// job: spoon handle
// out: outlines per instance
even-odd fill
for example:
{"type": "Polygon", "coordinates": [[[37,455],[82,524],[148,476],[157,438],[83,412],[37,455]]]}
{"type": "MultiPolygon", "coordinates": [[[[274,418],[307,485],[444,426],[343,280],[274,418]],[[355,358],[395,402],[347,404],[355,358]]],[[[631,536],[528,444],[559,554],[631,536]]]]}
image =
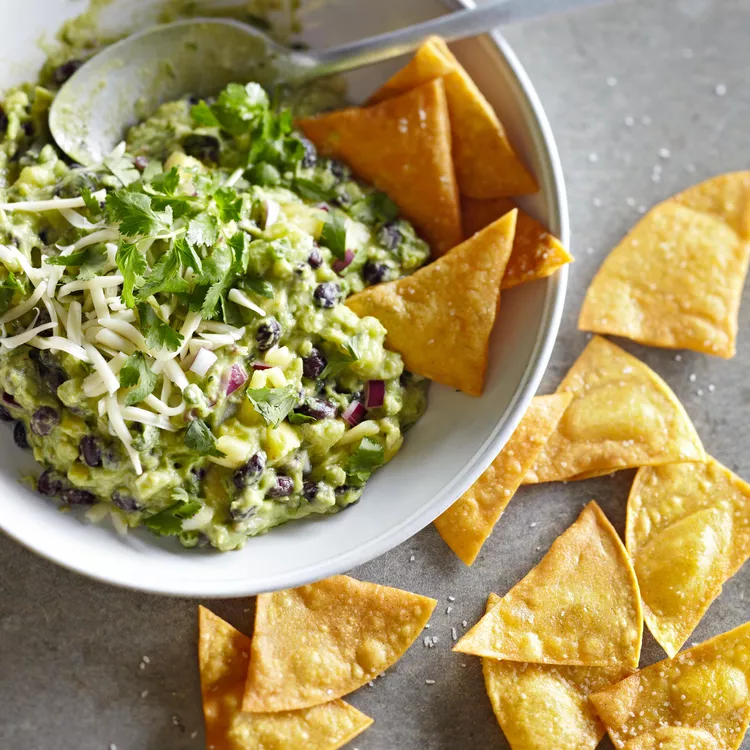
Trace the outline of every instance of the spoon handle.
{"type": "Polygon", "coordinates": [[[601,2],[600,0],[513,0],[494,0],[480,7],[447,14],[415,25],[325,50],[315,54],[316,65],[308,73],[309,77],[314,78],[340,73],[387,60],[414,51],[428,36],[438,35],[449,41],[484,33],[501,24],[601,2]]]}

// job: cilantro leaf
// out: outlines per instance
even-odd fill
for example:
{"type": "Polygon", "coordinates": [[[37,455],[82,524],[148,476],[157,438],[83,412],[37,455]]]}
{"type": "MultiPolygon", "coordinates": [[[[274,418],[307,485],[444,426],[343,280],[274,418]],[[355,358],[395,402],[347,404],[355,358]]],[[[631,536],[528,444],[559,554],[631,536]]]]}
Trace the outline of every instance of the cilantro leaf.
{"type": "Polygon", "coordinates": [[[139,403],[152,393],[156,385],[158,377],[150,368],[142,352],[138,351],[128,357],[119,374],[119,382],[122,387],[132,387],[125,397],[124,402],[126,406],[139,403]]]}
{"type": "Polygon", "coordinates": [[[52,257],[47,257],[45,262],[49,265],[68,266],[79,266],[85,258],[87,254],[87,250],[86,249],[73,253],[52,257]]]}
{"type": "Polygon", "coordinates": [[[344,260],[346,251],[346,220],[342,218],[336,211],[331,211],[328,215],[320,237],[320,243],[328,247],[336,258],[344,260]]]}
{"type": "Polygon", "coordinates": [[[192,269],[199,273],[202,273],[202,262],[200,257],[195,250],[189,245],[184,237],[179,237],[174,242],[174,249],[179,255],[183,265],[192,269]]]}
{"type": "Polygon", "coordinates": [[[83,187],[81,190],[81,195],[85,205],[93,215],[98,215],[101,211],[101,206],[98,200],[95,199],[92,192],[89,187],[83,187]]]}
{"type": "Polygon", "coordinates": [[[366,436],[360,442],[357,448],[349,457],[346,463],[345,468],[348,482],[357,486],[363,486],[374,470],[385,463],[384,449],[379,443],[366,436]]]}
{"type": "Polygon", "coordinates": [[[120,182],[125,187],[140,179],[140,172],[135,168],[133,159],[125,153],[121,156],[114,156],[110,155],[103,160],[103,164],[120,182]]]}
{"type": "Polygon", "coordinates": [[[122,234],[128,237],[143,236],[151,236],[170,230],[172,222],[172,212],[169,207],[164,211],[157,212],[152,208],[151,199],[147,194],[123,190],[108,193],[106,200],[107,213],[111,221],[119,222],[119,227],[122,234]]]}
{"type": "Polygon", "coordinates": [[[334,192],[323,187],[314,181],[302,178],[296,178],[294,181],[294,190],[303,197],[313,201],[321,201],[323,202],[331,200],[334,196],[334,192]]]}
{"type": "Polygon", "coordinates": [[[154,533],[158,535],[174,535],[179,534],[182,530],[182,521],[191,518],[203,507],[201,501],[196,499],[185,500],[179,499],[166,508],[144,519],[144,524],[154,533]]]}
{"type": "Polygon", "coordinates": [[[219,245],[214,248],[211,256],[205,259],[203,275],[199,278],[198,285],[195,290],[194,304],[200,299],[200,310],[203,317],[209,319],[215,319],[219,314],[221,304],[224,296],[231,286],[234,276],[234,259],[232,249],[225,245],[219,245]]]}
{"type": "Polygon", "coordinates": [[[5,312],[10,306],[16,292],[25,292],[25,285],[20,281],[17,278],[10,270],[6,279],[0,283],[0,312],[5,312]]]}
{"type": "Polygon", "coordinates": [[[169,351],[175,351],[179,349],[183,340],[183,336],[172,328],[159,317],[151,306],[146,303],[139,303],[137,307],[140,321],[141,330],[149,347],[153,349],[166,349],[169,351]]]}
{"type": "Polygon", "coordinates": [[[218,235],[218,231],[216,218],[204,212],[191,219],[188,225],[187,240],[190,245],[207,246],[212,246],[216,242],[218,235]]]}
{"type": "Polygon", "coordinates": [[[352,215],[357,219],[367,224],[383,223],[394,220],[399,217],[399,207],[384,193],[375,191],[352,205],[351,210],[352,215]]]}
{"type": "Polygon", "coordinates": [[[182,293],[187,291],[189,287],[187,283],[181,276],[182,264],[179,252],[173,248],[161,256],[146,279],[144,284],[135,295],[138,300],[145,300],[150,296],[161,292],[174,293],[182,293]]]}
{"type": "Polygon", "coordinates": [[[297,403],[298,397],[294,386],[285,386],[280,388],[269,388],[247,389],[246,394],[256,410],[263,418],[266,424],[276,427],[284,420],[297,403]]]}
{"type": "Polygon", "coordinates": [[[103,252],[95,247],[88,247],[86,251],[85,255],[81,262],[77,279],[84,281],[90,280],[99,274],[103,270],[107,263],[107,254],[103,252]]]}
{"type": "Polygon", "coordinates": [[[336,376],[342,372],[350,365],[360,359],[360,354],[356,347],[354,339],[350,339],[342,345],[344,350],[334,349],[326,352],[327,364],[319,377],[323,379],[336,376]]]}
{"type": "Polygon", "coordinates": [[[242,279],[241,279],[238,285],[241,289],[267,299],[272,299],[274,296],[274,286],[269,282],[259,278],[247,277],[242,279]]]}
{"type": "Polygon", "coordinates": [[[252,82],[244,86],[236,83],[231,83],[220,93],[216,103],[210,109],[221,127],[232,135],[240,135],[249,131],[253,123],[266,114],[269,107],[269,99],[262,87],[258,83],[252,82]]]}
{"type": "Polygon", "coordinates": [[[207,319],[213,319],[218,317],[225,295],[228,291],[231,285],[231,276],[228,275],[210,286],[207,291],[203,300],[200,310],[203,317],[207,319]]]}
{"type": "Polygon", "coordinates": [[[309,415],[297,412],[292,412],[288,414],[288,420],[290,424],[297,425],[307,423],[315,422],[317,420],[315,418],[309,415]]]}
{"type": "Polygon", "coordinates": [[[210,107],[205,100],[201,100],[198,104],[194,105],[191,110],[191,114],[194,124],[199,126],[214,127],[218,127],[220,123],[210,107]]]}
{"type": "Polygon", "coordinates": [[[180,174],[177,167],[173,167],[168,173],[161,173],[153,177],[150,182],[152,188],[158,192],[168,196],[174,196],[179,185],[180,179],[180,174]]]}
{"type": "Polygon", "coordinates": [[[150,183],[152,181],[163,173],[163,166],[161,162],[156,159],[152,159],[148,163],[142,173],[141,179],[144,184],[150,183]]]}
{"type": "Polygon", "coordinates": [[[145,258],[136,245],[130,243],[122,242],[118,248],[116,255],[116,263],[118,268],[124,279],[121,297],[124,303],[131,308],[135,306],[135,302],[133,291],[135,285],[141,281],[143,275],[147,269],[147,263],[145,258]]]}
{"type": "Polygon", "coordinates": [[[186,446],[200,455],[208,455],[216,457],[221,457],[226,455],[216,448],[216,439],[212,432],[203,420],[199,419],[194,419],[189,425],[185,434],[184,441],[186,446]]]}
{"type": "Polygon", "coordinates": [[[241,218],[242,198],[238,197],[236,192],[232,188],[224,187],[216,191],[213,196],[220,213],[220,218],[222,222],[227,223],[233,220],[238,222],[241,218]]]}
{"type": "Polygon", "coordinates": [[[249,258],[248,236],[245,232],[239,231],[228,241],[233,254],[232,266],[236,273],[244,274],[246,270],[249,258]]]}

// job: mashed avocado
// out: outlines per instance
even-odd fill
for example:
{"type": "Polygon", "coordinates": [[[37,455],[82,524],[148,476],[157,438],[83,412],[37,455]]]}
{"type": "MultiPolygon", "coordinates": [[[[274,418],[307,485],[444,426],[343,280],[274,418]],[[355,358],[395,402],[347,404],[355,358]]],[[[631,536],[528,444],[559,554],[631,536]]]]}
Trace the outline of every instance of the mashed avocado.
{"type": "Polygon", "coordinates": [[[399,355],[384,348],[386,331],[375,318],[360,318],[341,303],[363,287],[409,274],[426,262],[430,251],[387,196],[356,180],[344,164],[319,157],[314,147],[293,129],[291,113],[273,108],[265,91],[253,84],[231,86],[212,101],[183,100],[166,104],[127,134],[127,141],[97,169],[69,163],[49,138],[45,119],[55,86],[25,85],[6,93],[0,111],[0,417],[11,424],[17,445],[30,448],[44,469],[37,482],[38,491],[66,506],[92,506],[90,516],[111,516],[120,527],[144,525],[156,534],[176,535],[184,546],[210,544],[223,551],[241,547],[247,539],[288,520],[338,511],[358,500],[370,475],[399,451],[405,430],[425,411],[426,381],[405,371],[399,355]]]}

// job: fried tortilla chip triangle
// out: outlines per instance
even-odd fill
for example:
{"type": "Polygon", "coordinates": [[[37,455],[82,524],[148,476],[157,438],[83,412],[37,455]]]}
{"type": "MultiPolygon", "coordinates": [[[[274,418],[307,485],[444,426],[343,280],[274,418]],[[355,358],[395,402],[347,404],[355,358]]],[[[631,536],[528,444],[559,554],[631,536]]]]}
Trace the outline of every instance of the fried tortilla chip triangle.
{"type": "Polygon", "coordinates": [[[243,705],[244,710],[254,712],[295,710],[318,705],[351,692],[365,684],[396,662],[420,634],[436,604],[435,600],[408,592],[343,576],[334,576],[315,584],[258,596],[255,625],[243,705]]]}
{"type": "Polygon", "coordinates": [[[750,256],[750,172],[739,172],[704,182],[658,205],[647,214],[609,255],[588,289],[579,320],[579,329],[623,336],[647,345],[671,348],[683,348],[727,358],[735,355],[739,308],[750,256]]]}
{"type": "Polygon", "coordinates": [[[680,653],[675,657],[650,666],[607,688],[593,694],[590,698],[605,725],[613,743],[618,750],[679,750],[696,747],[700,750],[736,750],[740,747],[750,716],[750,622],[680,653]]]}
{"type": "Polygon", "coordinates": [[[591,502],[584,509],[577,520],[554,542],[541,562],[518,583],[453,648],[457,651],[496,659],[530,663],[609,667],[637,667],[641,647],[642,615],[636,578],[625,549],[611,525],[595,502],[591,502]]]}
{"type": "MultiPolygon", "coordinates": [[[[501,289],[505,290],[521,284],[550,276],[564,265],[573,261],[573,257],[554,236],[550,234],[542,224],[524,212],[519,210],[513,249],[502,282],[501,289]]],[[[464,197],[461,201],[462,211],[462,223],[465,237],[470,237],[514,208],[514,204],[509,198],[485,199],[473,199],[464,197]]]]}
{"type": "Polygon", "coordinates": [[[525,475],[569,404],[572,396],[564,393],[537,397],[533,399],[526,413],[506,445],[483,474],[451,507],[435,520],[435,526],[442,537],[459,558],[467,565],[473,564],[482,546],[520,485],[525,475]]]}
{"type": "Polygon", "coordinates": [[[704,461],[705,454],[700,440],[684,408],[666,383],[645,364],[604,338],[593,337],[556,391],[573,393],[573,401],[525,479],[525,484],[584,478],[627,468],[681,462],[704,461]]]}
{"type": "Polygon", "coordinates": [[[436,254],[441,254],[461,242],[460,207],[451,151],[450,124],[442,79],[436,79],[400,96],[371,107],[346,109],[302,120],[297,125],[324,155],[345,161],[357,175],[386,193],[394,200],[404,214],[432,245],[436,254]]]}
{"type": "Polygon", "coordinates": [[[244,714],[241,708],[251,646],[249,638],[205,608],[199,607],[199,662],[206,733],[206,745],[209,750],[284,750],[303,746],[307,750],[336,750],[364,731],[372,723],[371,719],[343,701],[336,700],[317,706],[297,711],[268,714],[244,714]]]}
{"type": "Polygon", "coordinates": [[[640,469],[633,484],[628,502],[626,544],[638,577],[646,623],[656,639],[670,656],[674,656],[686,641],[711,603],[721,592],[723,584],[750,558],[750,486],[709,456],[706,463],[674,464],[640,469]]]}
{"type": "MultiPolygon", "coordinates": [[[[605,729],[588,700],[588,695],[630,675],[631,670],[621,667],[586,667],[531,664],[484,658],[482,662],[486,691],[499,724],[513,750],[549,750],[554,747],[569,750],[594,750],[605,733],[605,729]]],[[[500,597],[491,594],[488,600],[488,610],[500,601],[500,597]]]]}
{"type": "Polygon", "coordinates": [[[371,97],[370,101],[381,101],[442,76],[445,85],[453,139],[453,151],[459,188],[462,195],[480,198],[491,198],[532,193],[538,190],[536,181],[512,148],[502,125],[493,109],[470,77],[441,38],[433,36],[422,45],[409,64],[390,79],[371,97]]]}
{"type": "Polygon", "coordinates": [[[499,308],[500,284],[512,247],[516,221],[515,210],[464,242],[442,257],[405,278],[371,287],[349,298],[345,304],[361,317],[370,316],[377,318],[387,329],[387,346],[401,354],[407,369],[443,384],[476,396],[482,393],[488,356],[489,339],[499,308]]]}

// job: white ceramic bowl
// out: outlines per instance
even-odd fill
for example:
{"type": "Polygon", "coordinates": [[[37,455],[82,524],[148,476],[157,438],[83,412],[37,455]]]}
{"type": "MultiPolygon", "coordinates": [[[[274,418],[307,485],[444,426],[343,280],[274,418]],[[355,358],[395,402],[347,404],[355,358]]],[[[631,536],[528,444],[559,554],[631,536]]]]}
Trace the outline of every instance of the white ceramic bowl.
{"type": "MultiPolygon", "coordinates": [[[[507,441],[536,391],[551,354],[561,316],[567,280],[567,268],[551,278],[515,289],[503,295],[501,311],[493,338],[486,390],[479,400],[433,383],[429,407],[423,419],[409,432],[401,453],[373,478],[360,502],[337,515],[289,524],[249,541],[243,551],[221,554],[207,550],[185,550],[173,539],[159,539],[146,532],[119,536],[110,525],[92,526],[76,515],[60,513],[55,503],[34,494],[19,482],[19,470],[33,469],[33,460],[13,446],[10,431],[0,429],[0,527],[25,546],[63,566],[108,583],[161,594],[222,597],[244,595],[295,586],[350,569],[388,551],[430,523],[471,485],[507,441]]],[[[455,44],[454,51],[502,118],[513,141],[538,178],[542,191],[522,203],[567,244],[569,237],[566,200],[560,163],[549,125],[532,85],[511,49],[498,33],[455,44]]],[[[303,13],[306,40],[314,46],[326,46],[425,19],[472,0],[442,3],[438,0],[335,0],[303,13]]],[[[0,28],[0,91],[16,81],[30,79],[43,57],[36,44],[42,33],[53,34],[65,18],[83,10],[82,0],[28,0],[5,7],[0,28]]],[[[361,100],[402,63],[392,62],[351,75],[351,98],[361,100]]],[[[138,16],[143,23],[155,0],[119,0],[106,10],[111,26],[138,16]]]]}

